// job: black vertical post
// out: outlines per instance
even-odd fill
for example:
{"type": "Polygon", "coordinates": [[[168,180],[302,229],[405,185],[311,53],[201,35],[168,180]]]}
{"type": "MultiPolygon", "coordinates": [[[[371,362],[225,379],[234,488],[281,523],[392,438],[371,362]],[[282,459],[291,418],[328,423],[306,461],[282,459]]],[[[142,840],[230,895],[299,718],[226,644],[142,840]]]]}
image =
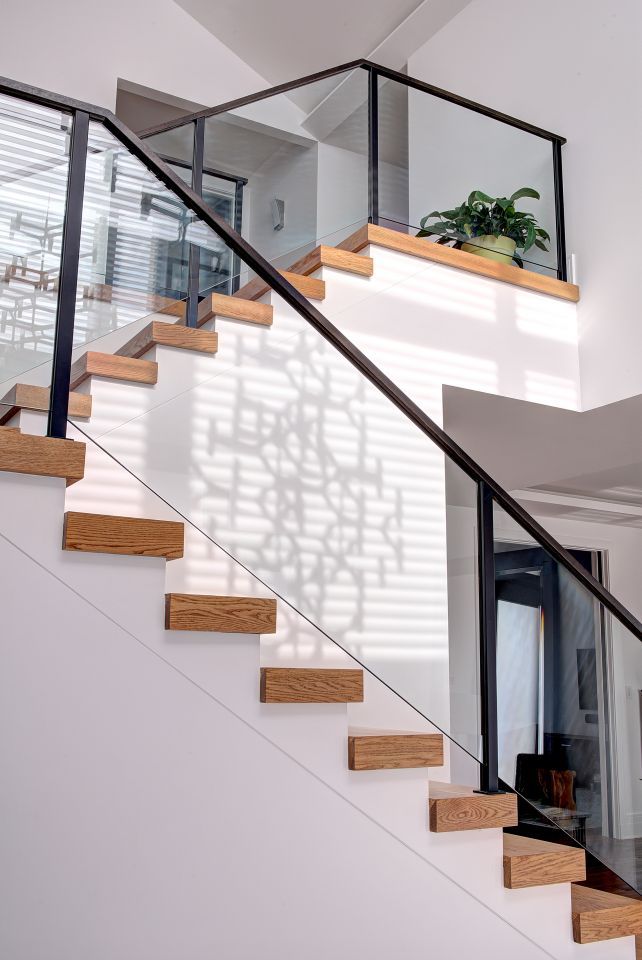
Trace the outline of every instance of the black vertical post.
{"type": "MultiPolygon", "coordinates": [[[[235,231],[241,236],[242,232],[243,196],[244,181],[237,179],[235,184],[234,207],[234,221],[233,226],[235,231]]],[[[232,273],[230,294],[235,294],[240,287],[240,280],[241,260],[235,253],[232,259],[232,273]]]]}
{"type": "Polygon", "coordinates": [[[552,140],[555,201],[557,266],[558,278],[563,281],[567,281],[567,260],[565,226],[562,168],[562,145],[559,140],[552,140]]]}
{"type": "Polygon", "coordinates": [[[498,752],[497,673],[497,628],[494,549],[493,495],[491,491],[482,480],[478,484],[478,499],[477,503],[478,523],[479,603],[480,611],[480,659],[482,762],[479,793],[499,793],[498,752]]]}
{"type": "MultiPolygon", "coordinates": [[[[186,326],[191,327],[196,327],[198,322],[199,285],[200,275],[200,246],[190,243],[188,255],[188,285],[186,309],[186,326]]],[[[203,177],[204,146],[205,119],[201,117],[194,121],[194,139],[192,165],[192,189],[202,197],[203,177]]]]}
{"type": "Polygon", "coordinates": [[[68,412],[77,288],[86,163],[88,145],[89,113],[75,110],[70,141],[65,211],[62,239],[52,371],[47,433],[48,437],[65,438],[68,412]]]}
{"type": "Polygon", "coordinates": [[[368,73],[368,201],[368,221],[375,224],[379,223],[379,185],[378,181],[379,159],[379,147],[378,140],[379,130],[378,107],[378,74],[373,68],[369,68],[368,73]]]}

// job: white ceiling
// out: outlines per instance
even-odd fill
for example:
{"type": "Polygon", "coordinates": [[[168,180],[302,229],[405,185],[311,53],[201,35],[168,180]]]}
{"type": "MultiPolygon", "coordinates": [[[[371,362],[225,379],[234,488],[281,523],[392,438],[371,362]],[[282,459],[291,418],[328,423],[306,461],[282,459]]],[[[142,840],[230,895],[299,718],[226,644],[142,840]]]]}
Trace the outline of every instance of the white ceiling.
{"type": "Polygon", "coordinates": [[[327,0],[322,4],[306,0],[176,0],[183,8],[271,84],[276,84],[363,57],[371,58],[390,67],[401,68],[412,53],[472,0],[333,0],[327,0]]]}
{"type": "MultiPolygon", "coordinates": [[[[444,390],[444,428],[508,490],[553,492],[563,497],[585,498],[625,508],[632,507],[635,525],[639,525],[642,502],[642,395],[583,412],[576,412],[447,386],[444,390]]],[[[581,512],[571,504],[564,515],[575,516],[581,512]]],[[[613,513],[606,512],[606,522],[615,522],[613,513]]],[[[538,506],[537,513],[545,512],[544,506],[538,506]]]]}

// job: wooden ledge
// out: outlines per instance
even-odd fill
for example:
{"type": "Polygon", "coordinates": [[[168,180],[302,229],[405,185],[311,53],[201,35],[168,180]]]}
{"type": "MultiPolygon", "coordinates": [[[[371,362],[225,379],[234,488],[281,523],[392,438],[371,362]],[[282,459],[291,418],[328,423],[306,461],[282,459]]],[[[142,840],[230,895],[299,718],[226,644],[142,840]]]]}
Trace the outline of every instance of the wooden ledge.
{"type": "Polygon", "coordinates": [[[357,252],[371,244],[472,273],[573,302],[579,302],[580,293],[578,286],[555,278],[491,260],[459,250],[454,249],[423,238],[418,238],[374,224],[366,224],[337,246],[341,249],[357,252]]]}
{"type": "Polygon", "coordinates": [[[226,633],[263,634],[276,632],[276,599],[267,598],[223,596],[169,593],[165,598],[165,627],[169,630],[204,631],[226,633]]]}

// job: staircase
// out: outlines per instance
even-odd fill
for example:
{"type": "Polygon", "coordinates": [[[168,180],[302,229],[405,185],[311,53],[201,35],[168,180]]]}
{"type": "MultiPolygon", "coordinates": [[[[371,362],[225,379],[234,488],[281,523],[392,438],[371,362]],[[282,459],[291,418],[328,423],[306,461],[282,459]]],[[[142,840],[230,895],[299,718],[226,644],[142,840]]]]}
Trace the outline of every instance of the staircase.
{"type": "MultiPolygon", "coordinates": [[[[569,892],[568,934],[578,945],[642,935],[642,901],[587,888],[585,854],[580,847],[540,841],[514,832],[518,826],[517,797],[511,793],[484,795],[465,785],[430,779],[426,786],[425,828],[434,835],[503,831],[503,883],[516,899],[524,889],[563,885],[569,892]]],[[[273,322],[273,305],[260,302],[268,287],[255,279],[233,296],[212,295],[200,304],[197,328],[186,327],[181,306],[171,306],[162,312],[174,319],[155,319],[112,353],[88,351],[74,363],[71,379],[70,417],[87,420],[101,413],[92,388],[107,382],[154,390],[161,386],[162,364],[145,357],[158,348],[216,359],[220,334],[212,328],[216,318],[269,327],[273,322]]],[[[578,288],[555,280],[440,248],[369,225],[336,248],[321,246],[296,263],[284,274],[304,296],[322,302],[326,294],[326,281],[312,275],[324,267],[367,280],[373,276],[373,259],[358,252],[369,244],[377,244],[501,279],[574,301],[578,288]]],[[[20,382],[5,395],[0,436],[0,470],[6,473],[63,479],[68,484],[82,483],[85,475],[85,444],[77,440],[58,440],[35,434],[38,425],[44,434],[48,390],[20,382]]],[[[184,554],[184,523],[170,520],[67,510],[61,518],[62,550],[70,554],[105,555],[161,562],[180,559],[184,554]]],[[[167,591],[157,596],[169,642],[187,642],[196,635],[201,643],[216,642],[216,634],[269,635],[277,629],[277,602],[273,597],[225,596],[167,591]]],[[[263,666],[252,681],[256,686],[256,701],[269,711],[292,711],[293,722],[307,709],[320,705],[361,703],[365,697],[364,670],[263,666]]],[[[351,778],[368,778],[389,770],[392,777],[402,771],[444,768],[445,738],[438,732],[347,728],[342,766],[351,778]]],[[[458,850],[466,838],[440,837],[438,841],[458,850]]],[[[490,861],[484,866],[490,878],[499,865],[490,861]]]]}

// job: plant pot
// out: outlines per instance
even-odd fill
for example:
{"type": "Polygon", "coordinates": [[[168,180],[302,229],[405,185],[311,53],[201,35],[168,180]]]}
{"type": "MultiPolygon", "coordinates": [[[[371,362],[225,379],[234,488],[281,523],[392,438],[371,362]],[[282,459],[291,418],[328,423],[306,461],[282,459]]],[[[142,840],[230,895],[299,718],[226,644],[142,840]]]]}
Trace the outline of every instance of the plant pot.
{"type": "Polygon", "coordinates": [[[504,236],[497,237],[490,235],[483,235],[474,238],[474,243],[463,243],[461,249],[469,253],[489,259],[509,264],[513,263],[513,257],[516,247],[516,242],[511,238],[504,236]]]}

